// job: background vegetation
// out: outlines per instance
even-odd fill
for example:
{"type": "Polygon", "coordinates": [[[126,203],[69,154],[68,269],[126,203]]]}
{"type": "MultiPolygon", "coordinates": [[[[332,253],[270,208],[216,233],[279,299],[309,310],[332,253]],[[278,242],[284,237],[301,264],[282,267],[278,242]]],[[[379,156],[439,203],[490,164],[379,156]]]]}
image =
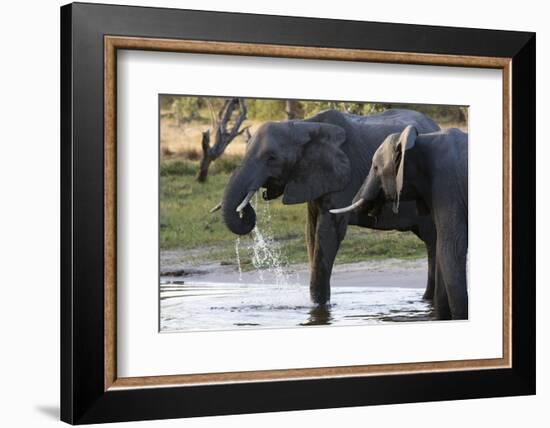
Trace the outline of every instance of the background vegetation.
{"type": "MultiPolygon", "coordinates": [[[[236,262],[235,249],[236,236],[225,227],[219,213],[210,214],[209,210],[221,200],[224,188],[231,173],[239,163],[246,148],[246,135],[241,135],[231,142],[223,155],[212,163],[207,181],[201,184],[195,180],[201,154],[201,133],[211,126],[214,114],[223,104],[224,98],[161,96],[160,142],[161,148],[160,171],[160,240],[161,250],[181,249],[181,260],[190,263],[220,262],[224,264],[232,264],[236,262]]],[[[426,257],[423,243],[411,233],[377,231],[356,227],[350,227],[338,255],[337,264],[384,258],[411,258],[426,257]]],[[[255,205],[258,215],[258,226],[264,233],[267,229],[279,246],[283,258],[294,263],[307,262],[307,256],[304,239],[305,215],[306,204],[285,206],[278,200],[267,203],[259,198],[255,205]],[[266,220],[270,213],[271,221],[266,220]]],[[[310,116],[328,107],[359,114],[369,114],[404,105],[389,104],[300,101],[293,104],[291,113],[298,119],[310,116]]],[[[248,127],[252,136],[260,123],[268,120],[285,120],[288,116],[288,105],[285,100],[270,100],[246,99],[246,105],[248,110],[247,119],[243,125],[248,127]]],[[[467,108],[454,106],[409,105],[405,107],[425,112],[443,127],[467,128],[467,108]]],[[[241,263],[245,266],[251,262],[243,251],[241,263]]],[[[241,246],[246,246],[251,238],[241,237],[241,246]]]]}

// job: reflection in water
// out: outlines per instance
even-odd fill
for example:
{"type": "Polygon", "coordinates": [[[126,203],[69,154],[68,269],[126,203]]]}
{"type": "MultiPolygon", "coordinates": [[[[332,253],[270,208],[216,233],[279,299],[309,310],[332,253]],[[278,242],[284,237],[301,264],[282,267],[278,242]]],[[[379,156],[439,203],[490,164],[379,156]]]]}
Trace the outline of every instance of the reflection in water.
{"type": "Polygon", "coordinates": [[[311,305],[309,294],[309,287],[305,285],[278,286],[274,284],[222,283],[171,281],[164,277],[160,292],[160,324],[162,332],[247,329],[256,328],[275,328],[330,325],[335,326],[348,326],[393,322],[432,321],[432,305],[422,299],[423,288],[413,288],[360,286],[334,286],[332,290],[331,305],[311,305]]]}
{"type": "Polygon", "coordinates": [[[306,322],[299,324],[302,325],[330,325],[332,320],[331,315],[331,307],[330,303],[325,305],[317,305],[311,308],[309,312],[309,316],[306,322]]]}

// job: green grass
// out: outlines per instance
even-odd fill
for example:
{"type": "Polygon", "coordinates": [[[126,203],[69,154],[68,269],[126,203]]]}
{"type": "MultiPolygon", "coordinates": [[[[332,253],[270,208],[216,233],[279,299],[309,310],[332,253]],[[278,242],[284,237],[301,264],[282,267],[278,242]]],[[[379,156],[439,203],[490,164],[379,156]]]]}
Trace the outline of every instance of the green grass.
{"type": "MultiPolygon", "coordinates": [[[[195,181],[198,162],[185,159],[171,160],[162,160],[160,168],[160,241],[161,249],[183,249],[183,260],[191,263],[214,262],[232,264],[236,263],[235,248],[236,236],[229,231],[223,223],[219,212],[210,215],[209,210],[220,201],[230,173],[238,163],[238,157],[225,156],[214,162],[211,166],[207,183],[199,183],[195,181]]],[[[349,263],[368,260],[390,258],[410,259],[426,256],[424,244],[411,232],[379,231],[350,226],[338,254],[337,263],[349,263]]],[[[270,228],[274,238],[280,244],[282,257],[293,264],[307,262],[307,256],[304,233],[306,218],[306,204],[285,206],[278,200],[269,202],[271,221],[267,221],[266,203],[260,197],[257,202],[258,228],[263,232],[270,228]]],[[[245,268],[250,265],[250,254],[244,249],[241,253],[241,262],[245,268]]],[[[241,248],[245,249],[252,239],[248,236],[241,237],[241,248]]]]}

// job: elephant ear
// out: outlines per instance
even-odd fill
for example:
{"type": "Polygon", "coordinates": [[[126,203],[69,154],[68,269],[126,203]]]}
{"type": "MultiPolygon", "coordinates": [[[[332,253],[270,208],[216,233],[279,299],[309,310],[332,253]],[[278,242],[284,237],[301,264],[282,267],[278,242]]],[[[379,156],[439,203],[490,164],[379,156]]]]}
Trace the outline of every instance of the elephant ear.
{"type": "Polygon", "coordinates": [[[289,122],[290,134],[294,144],[301,145],[302,149],[284,190],[283,204],[296,204],[314,200],[327,193],[338,191],[346,186],[350,178],[350,163],[347,156],[340,147],[346,139],[346,134],[343,128],[332,124],[309,122],[289,122]]]}
{"type": "Polygon", "coordinates": [[[405,157],[406,151],[414,147],[418,133],[417,129],[413,125],[408,125],[401,133],[394,147],[395,153],[394,159],[396,172],[396,194],[393,205],[393,212],[397,214],[398,212],[400,197],[404,183],[404,179],[405,157]]]}

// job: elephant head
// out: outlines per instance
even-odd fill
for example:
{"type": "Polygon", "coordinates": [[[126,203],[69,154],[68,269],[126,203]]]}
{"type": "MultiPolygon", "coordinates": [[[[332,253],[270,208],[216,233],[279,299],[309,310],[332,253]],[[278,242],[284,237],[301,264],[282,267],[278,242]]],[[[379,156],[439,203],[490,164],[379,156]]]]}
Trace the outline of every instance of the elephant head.
{"type": "Polygon", "coordinates": [[[348,212],[361,207],[371,210],[379,209],[381,204],[385,201],[391,201],[393,212],[398,213],[400,197],[403,190],[404,180],[405,158],[406,151],[412,148],[415,144],[418,133],[414,126],[409,125],[402,132],[389,135],[379,147],[373,157],[370,171],[363,184],[355,196],[350,206],[343,208],[330,210],[332,213],[337,214],[348,212]]]}
{"type": "Polygon", "coordinates": [[[260,127],[250,141],[241,165],[234,171],[227,184],[221,204],[223,219],[229,229],[234,233],[241,235],[247,234],[254,228],[256,216],[250,202],[255,192],[264,187],[263,198],[269,200],[283,195],[283,204],[295,204],[313,200],[327,193],[343,189],[350,179],[350,161],[340,147],[346,138],[345,130],[338,126],[324,123],[301,121],[288,121],[286,122],[267,122],[260,127]]]}

